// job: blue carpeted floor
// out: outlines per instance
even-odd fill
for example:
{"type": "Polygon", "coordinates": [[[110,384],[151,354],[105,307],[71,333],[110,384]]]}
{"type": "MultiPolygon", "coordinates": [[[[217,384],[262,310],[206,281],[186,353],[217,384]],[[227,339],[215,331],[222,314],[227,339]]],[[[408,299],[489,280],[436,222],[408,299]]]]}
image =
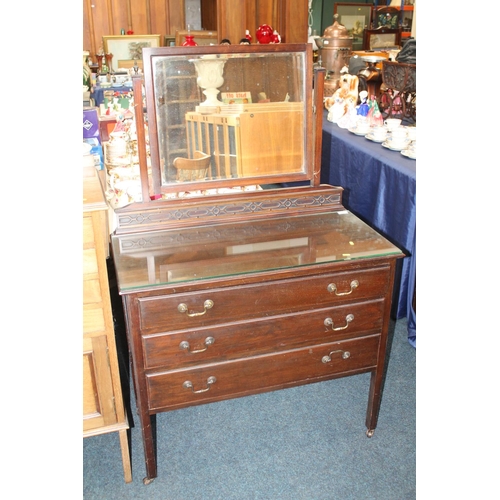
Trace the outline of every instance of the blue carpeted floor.
{"type": "Polygon", "coordinates": [[[406,320],[399,320],[391,326],[390,355],[378,426],[372,439],[366,437],[364,424],[370,376],[365,374],[259,395],[163,413],[157,416],[158,442],[158,477],[147,486],[142,483],[145,472],[141,435],[133,397],[132,460],[133,483],[124,483],[118,437],[116,433],[83,439],[83,499],[88,500],[258,500],[408,500],[416,498],[416,350],[408,343],[406,320]]]}

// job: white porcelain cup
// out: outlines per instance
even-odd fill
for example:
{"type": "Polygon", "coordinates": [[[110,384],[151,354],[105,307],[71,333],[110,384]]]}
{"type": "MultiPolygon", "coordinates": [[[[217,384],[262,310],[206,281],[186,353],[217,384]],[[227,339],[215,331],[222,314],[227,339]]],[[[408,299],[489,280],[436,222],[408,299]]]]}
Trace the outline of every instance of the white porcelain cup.
{"type": "Polygon", "coordinates": [[[387,134],[387,130],[385,127],[379,126],[377,127],[373,127],[371,131],[371,133],[372,137],[376,139],[380,139],[380,140],[385,138],[387,134]]]}
{"type": "Polygon", "coordinates": [[[370,124],[366,121],[360,121],[357,123],[356,130],[357,132],[362,133],[368,133],[370,130],[370,124]]]}
{"type": "Polygon", "coordinates": [[[405,127],[396,127],[391,132],[393,141],[394,140],[398,140],[399,142],[403,141],[407,139],[407,131],[405,127]]]}
{"type": "Polygon", "coordinates": [[[384,122],[384,123],[389,131],[391,131],[401,125],[401,119],[394,119],[390,118],[392,119],[386,119],[384,122]]]}
{"type": "Polygon", "coordinates": [[[392,131],[392,133],[390,141],[392,146],[397,147],[403,147],[407,145],[408,141],[405,128],[399,127],[392,131]]]}
{"type": "Polygon", "coordinates": [[[412,127],[407,127],[407,134],[409,140],[415,141],[416,139],[416,126],[410,126],[412,127]]]}

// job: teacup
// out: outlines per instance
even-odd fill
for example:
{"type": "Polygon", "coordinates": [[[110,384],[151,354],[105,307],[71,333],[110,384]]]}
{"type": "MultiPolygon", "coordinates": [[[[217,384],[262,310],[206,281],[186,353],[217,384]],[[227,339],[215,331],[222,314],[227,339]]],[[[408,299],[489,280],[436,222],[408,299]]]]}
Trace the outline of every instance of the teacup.
{"type": "Polygon", "coordinates": [[[371,131],[371,134],[374,139],[381,140],[385,138],[387,134],[387,129],[384,127],[379,126],[377,127],[373,127],[371,131]]]}
{"type": "Polygon", "coordinates": [[[396,127],[391,131],[393,141],[401,142],[407,140],[407,131],[405,127],[396,127]]]}
{"type": "Polygon", "coordinates": [[[406,127],[408,139],[415,141],[416,139],[416,126],[411,126],[413,127],[406,127]]]}
{"type": "Polygon", "coordinates": [[[384,123],[389,131],[391,131],[401,125],[401,119],[386,119],[384,122],[384,123]]]}
{"type": "Polygon", "coordinates": [[[356,126],[356,131],[359,133],[366,133],[370,132],[370,124],[366,121],[359,121],[356,126]]]}

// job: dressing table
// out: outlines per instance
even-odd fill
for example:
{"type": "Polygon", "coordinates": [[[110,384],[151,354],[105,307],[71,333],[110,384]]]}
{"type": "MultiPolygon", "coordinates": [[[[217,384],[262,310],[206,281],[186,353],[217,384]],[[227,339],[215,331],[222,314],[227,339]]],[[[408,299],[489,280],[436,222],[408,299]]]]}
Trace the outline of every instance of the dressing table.
{"type": "MultiPolygon", "coordinates": [[[[362,373],[371,372],[366,418],[367,436],[371,437],[377,424],[382,390],[395,264],[402,252],[342,206],[342,188],[320,184],[323,73],[313,75],[311,44],[279,44],[273,45],[155,48],[143,49],[146,114],[140,101],[134,105],[138,124],[147,116],[150,152],[150,170],[142,127],[137,126],[144,203],[135,203],[116,210],[116,227],[111,242],[120,296],[123,300],[134,388],[144,447],[147,484],[157,476],[155,423],[157,413],[362,373]],[[180,177],[174,164],[177,156],[185,163],[204,161],[197,177],[180,177]],[[219,92],[250,93],[252,103],[217,104],[219,92]],[[202,80],[196,61],[214,61],[208,83],[202,80]],[[279,187],[295,181],[309,181],[309,186],[279,187]],[[256,102],[263,91],[270,103],[256,102]]],[[[141,95],[142,81],[134,79],[134,96],[141,95]]]]}

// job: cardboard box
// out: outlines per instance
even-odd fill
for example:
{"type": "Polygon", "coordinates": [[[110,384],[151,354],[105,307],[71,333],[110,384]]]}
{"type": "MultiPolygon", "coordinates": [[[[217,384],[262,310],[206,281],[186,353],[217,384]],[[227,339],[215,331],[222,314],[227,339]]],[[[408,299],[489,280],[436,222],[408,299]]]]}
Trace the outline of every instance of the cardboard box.
{"type": "Polygon", "coordinates": [[[98,108],[94,107],[83,107],[83,139],[96,139],[101,146],[101,139],[99,127],[99,120],[98,118],[99,112],[98,108]]]}

